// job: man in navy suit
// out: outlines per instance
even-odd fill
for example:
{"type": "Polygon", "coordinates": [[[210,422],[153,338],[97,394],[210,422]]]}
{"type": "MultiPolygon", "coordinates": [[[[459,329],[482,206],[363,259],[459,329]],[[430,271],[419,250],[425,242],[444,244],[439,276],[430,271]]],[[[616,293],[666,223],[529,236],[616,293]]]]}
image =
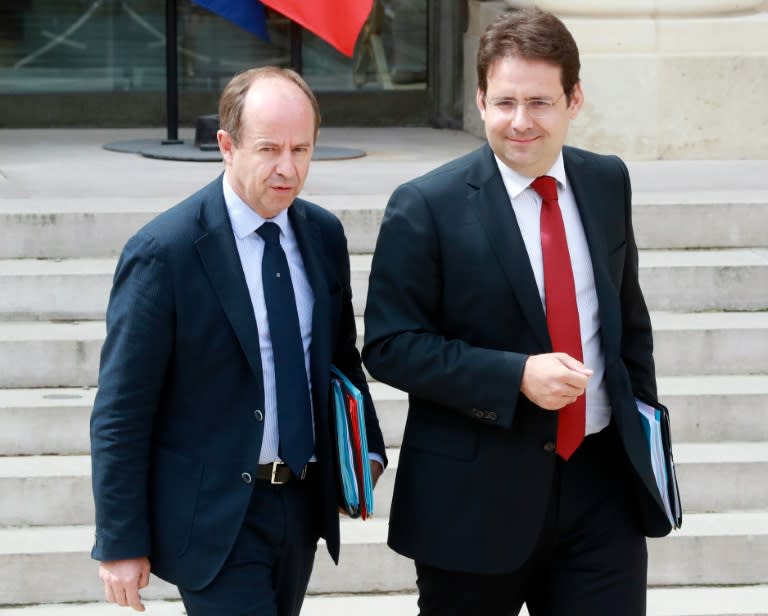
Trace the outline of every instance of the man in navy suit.
{"type": "Polygon", "coordinates": [[[479,46],[477,102],[489,144],[396,189],[387,206],[374,255],[365,318],[364,362],[374,377],[409,393],[409,406],[390,515],[389,546],[416,562],[421,616],[510,616],[526,603],[531,616],[644,615],[647,559],[645,535],[660,536],[671,531],[655,483],[634,397],[656,402],[651,323],[638,281],[638,254],[632,229],[630,184],[626,166],[618,159],[564,146],[568,128],[584,104],[576,42],[559,19],[533,7],[503,13],[484,33],[479,46]]]}
{"type": "Polygon", "coordinates": [[[331,557],[339,560],[339,527],[332,433],[328,404],[330,364],[344,372],[364,394],[366,425],[373,477],[377,480],[386,461],[383,441],[355,343],[356,339],[346,238],[338,218],[316,205],[298,198],[308,171],[321,120],[316,99],[302,78],[292,71],[268,67],[236,75],[221,94],[218,140],[225,164],[224,175],[152,221],[127,242],[117,267],[107,313],[107,335],[102,353],[98,392],[91,419],[93,485],[96,508],[96,539],[91,556],[99,561],[107,600],[143,611],[139,591],[147,584],[150,571],[178,586],[189,616],[238,615],[294,616],[299,613],[311,572],[318,538],[324,537],[331,557]]]}

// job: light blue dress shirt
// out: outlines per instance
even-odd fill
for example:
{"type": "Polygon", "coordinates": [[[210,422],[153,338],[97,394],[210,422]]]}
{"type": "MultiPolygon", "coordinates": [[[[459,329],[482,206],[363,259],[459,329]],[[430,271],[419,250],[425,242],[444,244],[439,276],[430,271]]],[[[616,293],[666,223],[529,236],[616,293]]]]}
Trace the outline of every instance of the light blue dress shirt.
{"type": "MultiPolygon", "coordinates": [[[[255,232],[266,220],[241,200],[224,177],[223,182],[223,193],[237,248],[253,308],[258,330],[264,388],[264,432],[258,464],[265,464],[280,460],[278,454],[279,435],[277,416],[277,402],[274,359],[263,291],[261,263],[264,249],[264,240],[255,232]]],[[[312,335],[312,316],[314,304],[314,295],[306,274],[301,253],[286,210],[269,220],[280,227],[280,242],[287,258],[296,301],[304,352],[305,366],[311,397],[310,350],[312,335]]],[[[383,466],[383,457],[371,452],[369,458],[378,462],[383,466]]],[[[314,454],[309,462],[317,461],[314,454]]]]}
{"type": "MultiPolygon", "coordinates": [[[[253,308],[259,335],[264,391],[264,431],[259,460],[259,465],[279,460],[278,453],[279,434],[277,416],[277,401],[274,360],[266,307],[263,291],[261,263],[264,250],[264,240],[255,232],[266,220],[240,199],[224,178],[223,183],[224,197],[235,238],[237,248],[253,308]]],[[[269,221],[280,226],[280,243],[286,255],[295,296],[304,351],[305,367],[311,395],[310,352],[314,295],[306,274],[301,253],[293,230],[289,222],[287,210],[283,211],[269,221]]],[[[310,461],[317,459],[313,456],[310,461]]]]}

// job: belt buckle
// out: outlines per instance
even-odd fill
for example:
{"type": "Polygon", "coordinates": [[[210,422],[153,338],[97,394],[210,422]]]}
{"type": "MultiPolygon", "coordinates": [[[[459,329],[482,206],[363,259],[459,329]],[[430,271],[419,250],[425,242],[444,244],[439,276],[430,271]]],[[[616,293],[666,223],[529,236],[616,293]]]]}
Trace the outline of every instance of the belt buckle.
{"type": "Polygon", "coordinates": [[[270,478],[270,483],[273,485],[282,485],[286,483],[286,481],[281,481],[277,479],[278,467],[282,464],[276,461],[271,462],[272,468],[270,478]]]}

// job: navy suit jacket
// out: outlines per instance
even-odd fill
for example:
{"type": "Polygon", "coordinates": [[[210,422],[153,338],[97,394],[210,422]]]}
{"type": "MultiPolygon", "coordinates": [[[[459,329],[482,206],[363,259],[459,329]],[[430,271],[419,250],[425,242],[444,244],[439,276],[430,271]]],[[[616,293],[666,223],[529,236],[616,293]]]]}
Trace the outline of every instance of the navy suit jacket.
{"type": "MultiPolygon", "coordinates": [[[[243,473],[255,474],[264,428],[256,410],[264,408],[264,392],[257,326],[224,200],[221,177],[151,222],[127,242],[117,267],[107,313],[107,335],[102,352],[99,385],[91,420],[93,486],[96,508],[96,536],[92,556],[100,561],[149,556],[154,574],[191,590],[203,587],[218,573],[238,535],[254,486],[243,481],[243,473]]],[[[333,362],[364,392],[369,449],[384,456],[384,445],[357,350],[346,239],[339,219],[316,205],[297,198],[288,210],[314,296],[311,367],[317,465],[322,497],[317,506],[318,527],[334,560],[339,558],[339,531],[331,433],[328,411],[329,366],[333,362]]]]}
{"type": "MultiPolygon", "coordinates": [[[[391,197],[385,213],[373,261],[365,317],[364,363],[375,378],[409,392],[409,407],[390,517],[389,544],[398,552],[436,567],[482,573],[506,573],[516,570],[532,552],[544,518],[555,466],[555,454],[543,445],[556,439],[557,414],[537,407],[519,392],[526,357],[552,351],[541,301],[524,242],[491,149],[486,146],[399,187],[391,197]]],[[[671,530],[662,509],[633,395],[654,402],[656,395],[650,318],[638,283],[638,256],[632,228],[630,187],[627,169],[619,159],[565,147],[565,169],[579,209],[590,251],[598,300],[606,384],[615,422],[635,473],[631,478],[643,529],[649,535],[664,535],[671,530]]]]}

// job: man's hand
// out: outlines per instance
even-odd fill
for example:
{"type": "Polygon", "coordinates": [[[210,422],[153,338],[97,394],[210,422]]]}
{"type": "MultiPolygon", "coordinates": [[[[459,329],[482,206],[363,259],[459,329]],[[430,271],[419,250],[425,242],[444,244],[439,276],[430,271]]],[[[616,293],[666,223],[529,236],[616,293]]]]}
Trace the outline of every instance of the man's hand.
{"type": "Polygon", "coordinates": [[[383,466],[377,461],[373,460],[369,460],[373,486],[375,487],[384,470],[383,466]]]}
{"type": "MultiPolygon", "coordinates": [[[[383,473],[384,469],[382,465],[378,462],[374,460],[369,460],[370,467],[373,485],[375,487],[378,480],[383,473]]],[[[347,512],[343,507],[339,506],[337,511],[341,514],[349,516],[347,512]]]]}
{"type": "Polygon", "coordinates": [[[593,371],[585,367],[584,364],[564,353],[552,353],[529,356],[524,368],[520,390],[531,402],[542,408],[549,410],[558,410],[575,401],[585,390],[593,371]]]}
{"type": "Polygon", "coordinates": [[[144,588],[149,584],[150,564],[148,558],[142,557],[133,559],[109,561],[102,562],[99,567],[99,576],[104,584],[106,600],[111,603],[116,603],[121,606],[129,606],[138,611],[146,611],[141,601],[139,590],[144,588]]]}

